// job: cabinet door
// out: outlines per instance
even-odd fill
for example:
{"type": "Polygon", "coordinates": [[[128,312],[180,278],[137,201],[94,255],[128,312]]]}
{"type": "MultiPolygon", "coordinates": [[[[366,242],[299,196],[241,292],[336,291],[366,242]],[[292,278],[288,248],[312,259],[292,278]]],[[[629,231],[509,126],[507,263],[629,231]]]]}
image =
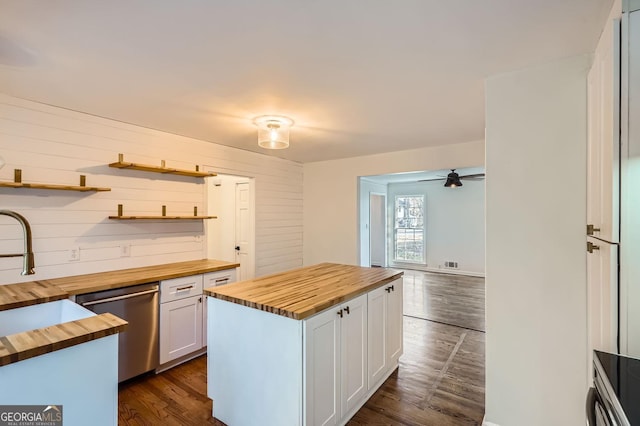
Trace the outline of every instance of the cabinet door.
{"type": "Polygon", "coordinates": [[[594,55],[594,61],[588,76],[588,151],[587,200],[587,223],[598,229],[592,234],[606,241],[619,242],[619,178],[620,134],[619,119],[620,115],[619,100],[620,25],[618,19],[607,23],[594,55]]]}
{"type": "MultiPolygon", "coordinates": [[[[237,271],[236,273],[236,268],[213,272],[203,274],[203,288],[207,288],[232,283],[236,281],[237,271]]],[[[203,306],[203,346],[207,346],[207,309],[208,305],[205,299],[209,296],[205,296],[203,306]]]]}
{"type": "Polygon", "coordinates": [[[304,321],[304,358],[305,366],[304,409],[305,425],[332,425],[337,424],[339,417],[339,392],[340,332],[340,307],[335,307],[312,317],[304,321]]]}
{"type": "Polygon", "coordinates": [[[341,361],[340,366],[341,388],[341,417],[346,416],[348,412],[358,404],[366,394],[368,388],[367,383],[367,296],[366,294],[342,304],[343,316],[340,327],[341,337],[341,361]]]}
{"type": "Polygon", "coordinates": [[[385,374],[387,367],[386,337],[387,319],[387,295],[386,288],[389,286],[384,286],[368,293],[367,306],[368,350],[368,389],[371,389],[385,374]]]}
{"type": "Polygon", "coordinates": [[[589,348],[608,352],[617,352],[617,314],[618,310],[617,301],[617,280],[618,246],[594,239],[589,238],[587,242],[591,243],[592,252],[587,254],[587,262],[588,306],[589,344],[589,348]]]}
{"type": "Polygon", "coordinates": [[[198,350],[202,348],[203,344],[202,335],[202,314],[203,296],[196,296],[188,298],[160,304],[160,363],[163,364],[198,350]]]}
{"type": "Polygon", "coordinates": [[[202,346],[205,347],[207,346],[207,325],[208,311],[208,307],[207,298],[210,296],[203,295],[202,298],[202,346]]]}
{"type": "Polygon", "coordinates": [[[391,366],[396,364],[403,351],[403,280],[401,278],[384,287],[390,289],[386,294],[387,308],[386,306],[387,316],[386,341],[387,363],[391,366]]]}

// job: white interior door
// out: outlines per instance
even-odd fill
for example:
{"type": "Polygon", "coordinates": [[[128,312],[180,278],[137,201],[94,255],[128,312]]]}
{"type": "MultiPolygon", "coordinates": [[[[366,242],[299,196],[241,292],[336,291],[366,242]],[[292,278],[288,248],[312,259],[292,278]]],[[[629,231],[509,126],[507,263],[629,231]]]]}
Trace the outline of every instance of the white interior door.
{"type": "Polygon", "coordinates": [[[370,193],[370,262],[371,266],[386,266],[386,195],[370,193]]]}
{"type": "MultiPolygon", "coordinates": [[[[251,279],[255,275],[255,221],[254,180],[246,177],[219,174],[215,177],[207,178],[207,213],[218,217],[215,219],[206,221],[207,253],[207,258],[242,263],[235,280],[251,279]],[[239,247],[241,251],[235,250],[235,247],[239,247]]],[[[205,171],[216,171],[212,168],[205,171]]]]}
{"type": "Polygon", "coordinates": [[[236,261],[240,263],[239,272],[239,281],[250,279],[254,277],[253,256],[254,250],[253,243],[252,208],[250,183],[236,183],[236,199],[235,208],[236,212],[235,231],[236,236],[235,241],[236,261]]]}

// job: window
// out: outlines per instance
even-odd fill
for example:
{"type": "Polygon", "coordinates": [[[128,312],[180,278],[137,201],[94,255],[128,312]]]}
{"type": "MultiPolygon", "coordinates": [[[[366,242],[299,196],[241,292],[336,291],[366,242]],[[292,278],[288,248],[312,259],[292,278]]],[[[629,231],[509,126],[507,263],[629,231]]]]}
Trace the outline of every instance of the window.
{"type": "Polygon", "coordinates": [[[425,234],[424,221],[424,205],[425,197],[421,195],[414,196],[400,195],[395,197],[394,251],[394,260],[400,262],[406,262],[425,263],[425,248],[424,239],[425,234]]]}

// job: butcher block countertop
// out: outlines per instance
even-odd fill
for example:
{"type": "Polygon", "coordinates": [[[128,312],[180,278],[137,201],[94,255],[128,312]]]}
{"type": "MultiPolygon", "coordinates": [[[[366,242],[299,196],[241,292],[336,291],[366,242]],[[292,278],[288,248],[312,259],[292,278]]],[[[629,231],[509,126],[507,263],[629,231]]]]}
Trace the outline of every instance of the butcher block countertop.
{"type": "Polygon", "coordinates": [[[299,320],[309,317],[319,312],[374,289],[401,277],[403,272],[385,268],[370,268],[328,263],[300,268],[285,272],[259,278],[226,285],[204,289],[205,294],[212,297],[299,320]]]}
{"type": "Polygon", "coordinates": [[[124,331],[127,326],[127,322],[109,313],[99,315],[42,328],[0,337],[0,366],[6,365],[52,352],[124,331]]]}
{"type": "Polygon", "coordinates": [[[54,301],[68,298],[68,293],[60,288],[50,285],[42,281],[4,285],[0,285],[0,311],[54,301]]]}
{"type": "Polygon", "coordinates": [[[151,282],[217,271],[239,267],[239,263],[235,263],[210,259],[201,259],[203,260],[188,261],[144,267],[83,275],[47,280],[48,283],[65,291],[70,295],[76,295],[124,287],[151,282]]]}
{"type": "MultiPolygon", "coordinates": [[[[70,296],[168,279],[229,269],[239,267],[238,263],[207,259],[198,260],[83,275],[21,283],[0,285],[0,311],[9,310],[38,304],[66,299],[70,296]]],[[[108,313],[51,326],[0,337],[0,366],[20,361],[121,332],[125,329],[128,322],[108,313]]]]}

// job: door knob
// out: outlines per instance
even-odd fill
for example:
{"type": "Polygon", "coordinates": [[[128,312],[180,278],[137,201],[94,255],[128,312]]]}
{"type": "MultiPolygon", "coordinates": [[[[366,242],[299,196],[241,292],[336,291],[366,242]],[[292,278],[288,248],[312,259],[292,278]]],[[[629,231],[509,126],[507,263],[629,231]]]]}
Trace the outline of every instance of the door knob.
{"type": "Polygon", "coordinates": [[[238,251],[240,251],[240,246],[235,246],[235,250],[238,251]]]}

